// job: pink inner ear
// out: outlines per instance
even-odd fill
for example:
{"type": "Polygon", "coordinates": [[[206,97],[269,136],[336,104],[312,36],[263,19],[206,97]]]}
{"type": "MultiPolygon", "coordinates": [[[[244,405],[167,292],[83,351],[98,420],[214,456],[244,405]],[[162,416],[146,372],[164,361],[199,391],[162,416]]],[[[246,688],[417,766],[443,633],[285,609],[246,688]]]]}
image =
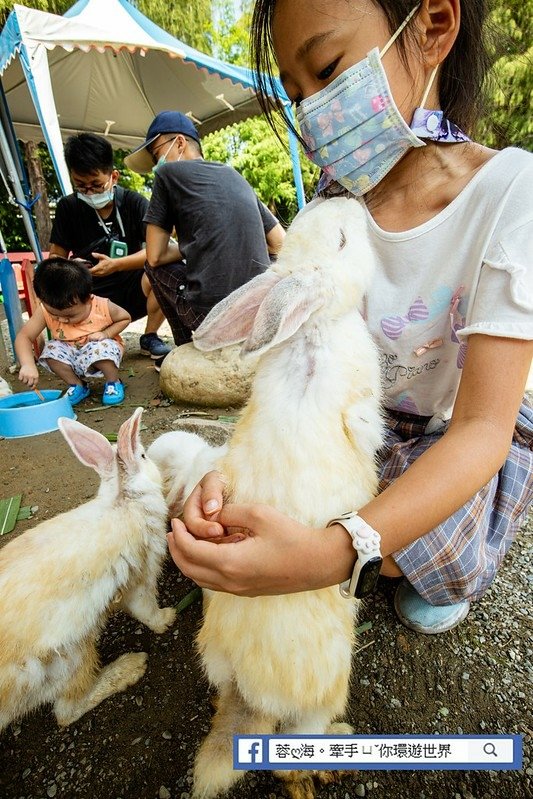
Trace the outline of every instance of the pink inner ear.
{"type": "Polygon", "coordinates": [[[135,459],[135,455],[139,441],[139,436],[140,422],[143,408],[139,408],[134,412],[132,416],[123,423],[119,429],[117,440],[117,453],[121,460],[126,464],[132,464],[135,459]]]}
{"type": "Polygon", "coordinates": [[[266,295],[280,280],[280,276],[276,273],[269,269],[235,291],[215,306],[193,335],[193,341],[196,347],[203,351],[210,351],[243,341],[250,335],[258,309],[266,295]]]}
{"type": "Polygon", "coordinates": [[[60,422],[60,429],[65,439],[78,459],[85,465],[93,469],[101,475],[107,474],[113,469],[115,456],[113,449],[107,439],[99,433],[75,421],[63,418],[60,422]]]}
{"type": "Polygon", "coordinates": [[[243,353],[261,353],[291,337],[324,302],[323,286],[315,273],[295,273],[284,278],[267,294],[256,315],[252,331],[243,348],[243,353]]]}

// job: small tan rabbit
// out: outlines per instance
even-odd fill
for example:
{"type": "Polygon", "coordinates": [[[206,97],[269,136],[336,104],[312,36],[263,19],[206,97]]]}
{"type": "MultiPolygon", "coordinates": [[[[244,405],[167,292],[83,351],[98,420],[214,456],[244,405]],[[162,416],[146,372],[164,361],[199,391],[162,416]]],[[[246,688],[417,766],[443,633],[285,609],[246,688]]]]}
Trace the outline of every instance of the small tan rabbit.
{"type": "Polygon", "coordinates": [[[145,652],[125,654],[100,670],[96,645],[105,621],[113,609],[122,608],[157,633],[163,633],[175,619],[174,608],[159,608],[157,601],[157,580],[166,550],[167,510],[161,488],[161,479],[157,466],[147,458],[139,439],[140,408],[120,427],[116,449],[99,433],[69,419],[60,419],[61,432],[79,460],[99,473],[101,483],[97,496],[85,504],[42,523],[0,549],[0,730],[12,721],[44,703],[52,703],[59,725],[69,725],[109,696],[136,683],[145,672],[147,656],[145,652]]]}
{"type": "MultiPolygon", "coordinates": [[[[199,349],[208,350],[243,341],[243,350],[260,356],[250,399],[235,429],[226,454],[213,453],[210,468],[218,468],[228,480],[226,500],[238,503],[261,502],[275,507],[307,526],[324,527],[331,519],[365,504],[377,491],[375,453],[382,441],[381,397],[378,353],[361,315],[363,299],[375,269],[363,210],[355,199],[335,198],[321,203],[299,215],[289,230],[276,264],[218,304],[199,327],[192,339],[199,349]]],[[[246,598],[210,591],[198,643],[207,676],[220,693],[212,728],[197,756],[194,777],[194,796],[207,799],[229,789],[245,772],[232,769],[232,734],[258,734],[279,731],[293,734],[350,732],[349,726],[332,723],[344,713],[347,700],[357,602],[343,598],[336,587],[288,595],[246,598]]],[[[292,796],[302,799],[315,795],[310,772],[280,772],[292,796]]]]}

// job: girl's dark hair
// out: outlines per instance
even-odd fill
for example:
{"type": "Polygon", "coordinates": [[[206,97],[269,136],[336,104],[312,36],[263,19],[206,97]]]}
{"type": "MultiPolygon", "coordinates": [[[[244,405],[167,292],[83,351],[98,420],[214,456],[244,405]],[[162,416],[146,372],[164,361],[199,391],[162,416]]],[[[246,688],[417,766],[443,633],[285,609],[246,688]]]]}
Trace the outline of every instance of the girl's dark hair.
{"type": "Polygon", "coordinates": [[[40,262],[36,270],[33,284],[36,295],[44,303],[58,310],[64,310],[79,302],[84,303],[88,301],[92,293],[93,283],[92,276],[88,267],[81,262],[59,257],[51,257],[40,262]]]}
{"type": "Polygon", "coordinates": [[[82,175],[94,174],[99,171],[110,173],[113,169],[113,149],[108,140],[98,135],[89,133],[81,133],[68,138],[65,144],[64,151],[65,159],[68,169],[82,175]]]}
{"type": "MultiPolygon", "coordinates": [[[[485,42],[484,24],[488,9],[488,0],[461,0],[461,19],[459,32],[452,49],[441,66],[438,77],[440,105],[445,116],[467,133],[471,133],[483,110],[483,97],[482,92],[485,76],[491,65],[485,42]]],[[[256,84],[261,106],[270,124],[275,127],[273,115],[275,109],[271,97],[280,104],[281,100],[273,68],[275,60],[272,36],[272,22],[277,0],[256,0],[251,25],[251,59],[257,73],[256,84]]],[[[386,16],[391,34],[398,28],[414,7],[416,0],[373,0],[386,16]]],[[[411,24],[406,27],[397,41],[402,57],[406,55],[406,43],[411,24]]],[[[287,122],[292,126],[290,118],[287,122]]]]}

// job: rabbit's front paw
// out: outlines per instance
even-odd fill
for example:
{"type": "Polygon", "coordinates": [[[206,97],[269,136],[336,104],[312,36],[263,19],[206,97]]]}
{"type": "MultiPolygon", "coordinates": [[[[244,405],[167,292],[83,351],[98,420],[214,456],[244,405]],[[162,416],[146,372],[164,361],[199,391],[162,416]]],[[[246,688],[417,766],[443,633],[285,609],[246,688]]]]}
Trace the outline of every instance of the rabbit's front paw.
{"type": "Polygon", "coordinates": [[[159,610],[156,616],[154,616],[149,625],[150,629],[157,634],[162,634],[173,624],[176,618],[177,612],[174,607],[166,607],[159,610]]]}

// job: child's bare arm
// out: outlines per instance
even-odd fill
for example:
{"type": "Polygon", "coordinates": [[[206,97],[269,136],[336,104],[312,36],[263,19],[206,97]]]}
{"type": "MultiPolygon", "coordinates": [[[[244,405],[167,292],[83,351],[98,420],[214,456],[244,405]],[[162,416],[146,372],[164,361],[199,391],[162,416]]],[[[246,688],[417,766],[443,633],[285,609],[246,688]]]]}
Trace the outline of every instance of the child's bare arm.
{"type": "Polygon", "coordinates": [[[111,339],[120,334],[128,325],[131,321],[131,316],[127,311],[113,302],[109,301],[108,305],[108,309],[113,323],[99,333],[95,333],[88,336],[88,340],[95,341],[109,338],[111,339]]]}
{"type": "Polygon", "coordinates": [[[33,343],[43,331],[46,325],[40,305],[36,310],[34,314],[29,320],[21,329],[16,337],[14,346],[17,357],[21,367],[18,376],[20,380],[31,388],[37,385],[39,376],[35,361],[33,349],[33,343]]]}

